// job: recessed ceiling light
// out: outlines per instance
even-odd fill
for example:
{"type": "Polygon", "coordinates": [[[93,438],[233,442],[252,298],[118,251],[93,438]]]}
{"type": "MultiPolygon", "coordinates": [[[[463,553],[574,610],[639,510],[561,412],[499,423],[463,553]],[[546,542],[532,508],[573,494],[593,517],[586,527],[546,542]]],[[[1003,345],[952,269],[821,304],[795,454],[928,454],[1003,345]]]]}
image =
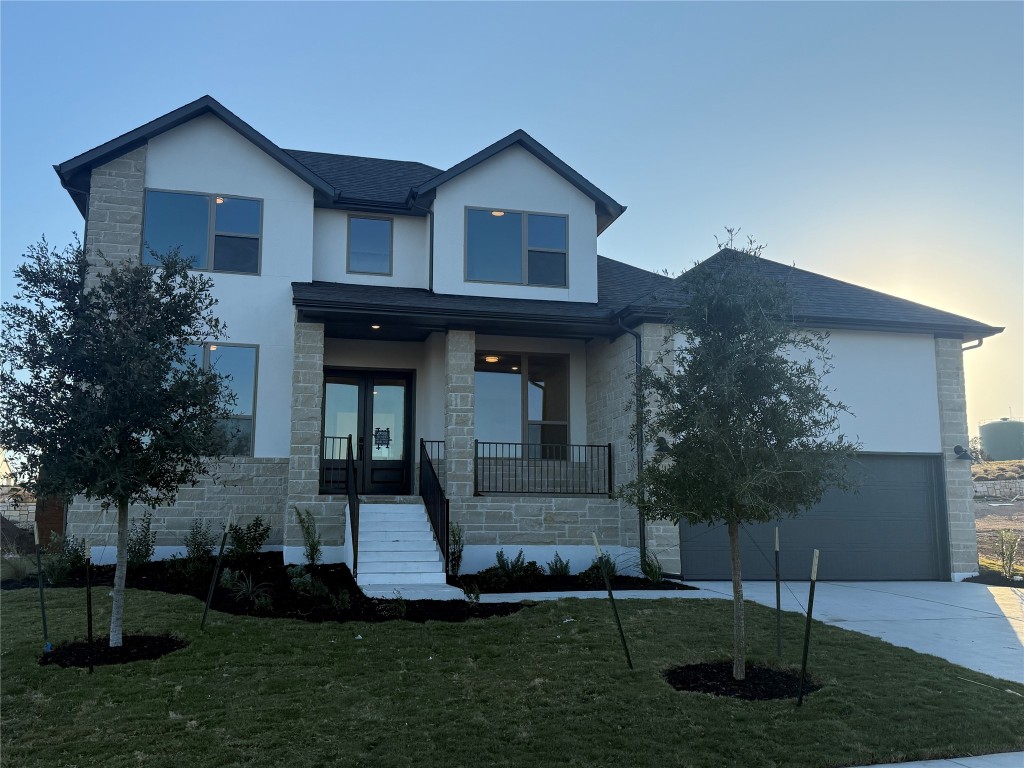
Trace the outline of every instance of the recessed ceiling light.
{"type": "Polygon", "coordinates": [[[514,366],[510,369],[513,371],[518,371],[519,369],[519,367],[518,366],[514,366]]]}
{"type": "Polygon", "coordinates": [[[212,345],[210,345],[209,349],[212,351],[214,351],[218,349],[218,346],[214,344],[212,345]]]}
{"type": "Polygon", "coordinates": [[[374,330],[378,330],[382,327],[381,326],[377,324],[374,324],[369,327],[374,330]]]}
{"type": "Polygon", "coordinates": [[[219,204],[223,204],[224,202],[224,198],[222,197],[217,197],[216,199],[216,203],[219,204]]]}
{"type": "Polygon", "coordinates": [[[502,211],[492,210],[490,215],[497,217],[501,217],[505,215],[506,214],[502,211]]]}
{"type": "Polygon", "coordinates": [[[485,362],[490,363],[495,363],[499,362],[500,357],[493,355],[489,355],[484,358],[485,362]]]}

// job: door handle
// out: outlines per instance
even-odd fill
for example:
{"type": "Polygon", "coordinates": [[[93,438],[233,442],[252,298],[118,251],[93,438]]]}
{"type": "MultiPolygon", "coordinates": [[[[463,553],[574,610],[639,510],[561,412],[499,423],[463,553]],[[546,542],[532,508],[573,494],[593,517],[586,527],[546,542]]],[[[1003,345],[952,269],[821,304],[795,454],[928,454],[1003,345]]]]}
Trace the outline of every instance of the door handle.
{"type": "Polygon", "coordinates": [[[363,460],[364,442],[364,437],[360,436],[357,440],[357,451],[356,460],[359,461],[363,460]]]}

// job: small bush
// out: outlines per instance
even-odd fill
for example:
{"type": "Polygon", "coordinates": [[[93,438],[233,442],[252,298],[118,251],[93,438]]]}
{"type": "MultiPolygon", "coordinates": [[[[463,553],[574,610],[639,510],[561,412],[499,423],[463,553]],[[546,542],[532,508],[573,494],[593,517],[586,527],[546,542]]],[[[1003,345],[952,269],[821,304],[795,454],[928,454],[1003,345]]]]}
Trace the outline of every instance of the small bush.
{"type": "Polygon", "coordinates": [[[128,566],[138,566],[151,561],[155,553],[156,532],[152,530],[152,511],[146,510],[141,516],[132,522],[128,532],[127,553],[128,566]]]}
{"type": "Polygon", "coordinates": [[[308,567],[313,567],[319,564],[322,558],[322,539],[317,530],[315,518],[311,511],[296,508],[295,513],[304,543],[304,555],[308,567]]]}
{"type": "Polygon", "coordinates": [[[332,607],[337,613],[342,613],[350,609],[351,605],[351,598],[348,592],[344,591],[341,591],[336,594],[332,593],[328,595],[332,607]]]}
{"type": "Polygon", "coordinates": [[[641,559],[641,570],[645,578],[654,583],[662,582],[664,574],[664,569],[656,555],[648,550],[641,559]]]}
{"type": "Polygon", "coordinates": [[[571,575],[570,564],[569,560],[562,559],[556,550],[554,558],[547,563],[547,571],[550,576],[555,577],[567,577],[571,575]]]}
{"type": "Polygon", "coordinates": [[[64,537],[52,531],[43,561],[43,571],[48,583],[54,586],[58,586],[68,583],[73,572],[84,568],[86,559],[86,542],[82,539],[77,539],[73,536],[64,537]]]}
{"type": "Polygon", "coordinates": [[[464,531],[461,525],[457,523],[449,523],[449,573],[454,576],[458,576],[461,566],[465,544],[464,539],[464,531]]]}
{"type": "Polygon", "coordinates": [[[251,606],[256,612],[269,610],[272,605],[272,600],[269,585],[264,583],[256,584],[250,575],[225,568],[221,575],[220,583],[231,595],[234,600],[238,603],[251,606]]]}
{"type": "Polygon", "coordinates": [[[595,557],[593,562],[587,569],[580,573],[580,579],[586,583],[592,585],[601,586],[605,585],[604,575],[602,572],[606,573],[609,580],[613,579],[617,574],[617,570],[615,562],[606,552],[599,557],[595,557]]]}
{"type": "Polygon", "coordinates": [[[216,537],[209,522],[198,519],[194,519],[189,532],[184,538],[184,542],[186,549],[186,557],[188,561],[205,563],[212,554],[212,550],[216,544],[216,537]]]}
{"type": "Polygon", "coordinates": [[[298,565],[287,568],[287,571],[292,589],[299,594],[315,599],[324,598],[329,595],[329,590],[325,585],[303,566],[298,565]]]}
{"type": "Polygon", "coordinates": [[[228,551],[230,559],[237,562],[260,552],[270,535],[270,526],[265,524],[261,516],[256,516],[250,523],[243,527],[237,524],[231,524],[228,530],[229,534],[228,551]]]}
{"type": "Polygon", "coordinates": [[[476,575],[481,589],[488,591],[516,590],[529,591],[544,577],[544,569],[535,561],[527,561],[521,548],[515,558],[509,559],[501,549],[496,552],[497,564],[481,571],[476,575]]]}
{"type": "Polygon", "coordinates": [[[10,579],[21,581],[27,578],[35,572],[35,564],[30,558],[15,551],[9,551],[2,554],[0,562],[2,565],[2,574],[0,577],[5,580],[10,579]]]}
{"type": "Polygon", "coordinates": [[[1021,538],[1012,531],[1007,529],[999,530],[996,548],[996,552],[1000,565],[1000,571],[1003,576],[1008,579],[1012,579],[1014,574],[1014,569],[1021,538]]]}

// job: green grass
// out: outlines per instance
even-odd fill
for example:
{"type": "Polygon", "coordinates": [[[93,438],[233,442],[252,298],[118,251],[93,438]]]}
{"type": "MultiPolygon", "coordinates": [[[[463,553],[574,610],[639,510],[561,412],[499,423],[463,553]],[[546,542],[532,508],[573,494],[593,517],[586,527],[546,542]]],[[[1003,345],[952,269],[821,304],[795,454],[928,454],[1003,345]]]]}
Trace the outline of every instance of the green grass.
{"type": "MultiPolygon", "coordinates": [[[[202,604],[189,597],[129,590],[127,604],[128,628],[133,631],[174,631],[191,639],[191,646],[157,661],[86,671],[37,666],[41,632],[35,591],[2,594],[2,750],[4,766],[295,766],[773,766],[840,766],[1024,749],[1024,698],[1001,691],[1022,688],[852,632],[817,624],[813,634],[811,670],[825,686],[797,709],[792,700],[749,702],[674,691],[658,675],[665,667],[727,656],[732,608],[726,600],[623,601],[619,603],[637,670],[628,672],[606,602],[593,600],[540,603],[510,617],[458,624],[313,624],[212,614],[205,633],[197,632],[202,604]],[[963,681],[961,677],[994,686],[998,691],[963,681]]],[[[85,636],[84,591],[66,588],[47,592],[51,640],[85,636]]],[[[770,610],[749,603],[747,610],[751,657],[772,657],[774,618],[770,610]]],[[[803,622],[797,614],[785,614],[785,665],[798,664],[803,622]]],[[[96,624],[105,631],[106,614],[100,609],[96,624]]]]}

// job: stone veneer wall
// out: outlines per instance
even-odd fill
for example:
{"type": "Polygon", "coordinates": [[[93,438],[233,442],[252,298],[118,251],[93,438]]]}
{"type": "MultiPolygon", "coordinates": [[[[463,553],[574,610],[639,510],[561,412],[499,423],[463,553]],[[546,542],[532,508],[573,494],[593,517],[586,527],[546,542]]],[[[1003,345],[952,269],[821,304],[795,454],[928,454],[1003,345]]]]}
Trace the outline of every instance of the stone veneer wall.
{"type": "MultiPolygon", "coordinates": [[[[213,522],[213,530],[218,533],[229,516],[244,525],[258,515],[272,527],[268,545],[282,545],[283,513],[287,491],[288,460],[283,458],[233,457],[211,466],[211,475],[200,480],[197,486],[181,486],[174,504],[153,508],[153,530],[157,532],[156,546],[161,547],[184,547],[184,538],[196,518],[213,522]]],[[[67,532],[77,538],[82,538],[93,547],[116,546],[116,509],[112,508],[104,513],[99,502],[76,497],[69,510],[67,532]]],[[[143,505],[133,505],[129,512],[132,521],[151,508],[143,505]]]]}
{"type": "Polygon", "coordinates": [[[956,445],[969,446],[962,344],[962,339],[935,338],[935,349],[941,444],[944,460],[950,560],[950,569],[954,577],[978,573],[977,539],[973,501],[974,490],[971,469],[971,462],[957,459],[952,449],[956,445]]]}
{"type": "MultiPolygon", "coordinates": [[[[302,547],[303,539],[293,511],[297,508],[313,512],[324,547],[339,547],[345,543],[347,498],[319,494],[319,482],[324,384],[324,326],[320,323],[307,323],[295,321],[291,410],[291,445],[288,463],[287,506],[285,516],[283,544],[287,547],[302,547]]],[[[329,550],[324,553],[325,563],[340,559],[338,552],[332,556],[329,550]]]]}
{"type": "Polygon", "coordinates": [[[452,330],[447,333],[445,341],[445,372],[446,382],[445,405],[445,478],[446,494],[451,501],[453,520],[460,521],[460,515],[457,511],[463,500],[473,498],[474,447],[475,431],[474,409],[475,405],[475,382],[474,365],[476,348],[475,332],[452,330]]]}
{"type": "Polygon", "coordinates": [[[85,246],[90,268],[86,283],[86,291],[94,286],[99,276],[109,271],[108,261],[112,267],[128,261],[137,262],[140,254],[143,223],[146,150],[144,145],[93,170],[91,176],[85,246]]]}

